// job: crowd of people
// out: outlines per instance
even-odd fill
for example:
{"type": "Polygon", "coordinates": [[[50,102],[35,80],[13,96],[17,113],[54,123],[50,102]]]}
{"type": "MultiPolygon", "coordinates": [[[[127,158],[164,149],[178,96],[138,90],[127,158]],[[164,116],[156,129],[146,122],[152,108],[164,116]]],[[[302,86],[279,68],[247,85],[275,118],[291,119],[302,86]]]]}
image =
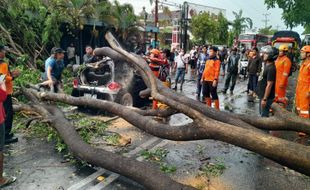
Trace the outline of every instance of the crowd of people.
{"type": "MultiPolygon", "coordinates": [[[[224,88],[220,91],[225,95],[229,89],[231,95],[233,95],[236,82],[241,71],[240,62],[244,57],[248,60],[247,74],[248,78],[247,91],[248,101],[252,102],[259,100],[260,115],[263,117],[269,117],[271,110],[271,104],[274,102],[279,104],[284,108],[288,105],[288,100],[286,94],[289,79],[294,80],[289,78],[292,73],[292,67],[293,61],[289,53],[289,47],[283,43],[278,49],[268,45],[259,49],[255,47],[247,50],[245,49],[219,47],[205,45],[203,46],[195,46],[187,53],[182,49],[177,50],[173,49],[170,53],[168,49],[162,51],[149,47],[146,57],[153,57],[153,52],[157,52],[157,56],[159,60],[151,60],[150,67],[155,68],[157,73],[152,69],[156,77],[160,72],[163,65],[167,65],[172,68],[167,76],[171,75],[175,71],[175,82],[172,88],[175,90],[183,90],[185,75],[190,68],[191,80],[195,79],[197,81],[196,94],[196,99],[211,107],[212,103],[215,109],[219,110],[218,84],[219,80],[224,80],[224,88]],[[221,79],[220,75],[225,76],[221,79]],[[180,82],[180,88],[177,87],[180,82]]],[[[296,108],[298,115],[304,118],[309,118],[310,90],[310,46],[305,46],[300,50],[301,56],[301,61],[296,90],[296,108]]],[[[167,79],[161,79],[162,82],[167,79]]]]}

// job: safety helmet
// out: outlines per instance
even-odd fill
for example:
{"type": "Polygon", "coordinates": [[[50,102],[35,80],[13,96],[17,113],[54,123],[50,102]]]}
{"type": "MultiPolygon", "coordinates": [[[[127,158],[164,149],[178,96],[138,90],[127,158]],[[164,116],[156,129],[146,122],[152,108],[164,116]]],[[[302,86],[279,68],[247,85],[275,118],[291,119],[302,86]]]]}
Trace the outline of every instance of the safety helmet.
{"type": "Polygon", "coordinates": [[[310,53],[310,45],[307,45],[305,46],[300,50],[307,53],[310,53]]]}
{"type": "Polygon", "coordinates": [[[160,55],[160,51],[157,49],[152,49],[151,52],[151,54],[155,54],[153,55],[158,56],[160,55]]]}
{"type": "Polygon", "coordinates": [[[261,49],[261,53],[268,54],[267,61],[275,61],[277,58],[279,54],[279,50],[276,48],[269,45],[265,46],[264,45],[261,49]]]}
{"type": "Polygon", "coordinates": [[[281,46],[280,44],[279,51],[288,51],[289,49],[288,45],[284,44],[282,44],[281,46]]]}

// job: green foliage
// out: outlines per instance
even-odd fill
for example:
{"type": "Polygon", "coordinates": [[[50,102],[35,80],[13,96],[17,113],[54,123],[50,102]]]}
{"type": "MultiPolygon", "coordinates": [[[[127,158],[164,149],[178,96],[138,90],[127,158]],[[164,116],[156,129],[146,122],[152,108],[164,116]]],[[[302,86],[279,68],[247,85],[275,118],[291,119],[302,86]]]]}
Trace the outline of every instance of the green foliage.
{"type": "Polygon", "coordinates": [[[211,17],[209,13],[203,12],[205,13],[202,13],[193,17],[192,20],[190,27],[193,34],[196,42],[201,42],[199,43],[204,44],[208,42],[206,41],[212,42],[214,37],[213,35],[216,31],[216,26],[215,22],[211,17]]]}
{"type": "Polygon", "coordinates": [[[177,168],[175,166],[171,166],[165,163],[160,163],[160,170],[164,172],[164,173],[168,173],[168,174],[176,172],[177,168]]]}
{"type": "Polygon", "coordinates": [[[156,150],[152,151],[143,150],[140,154],[144,159],[155,161],[162,161],[164,157],[166,157],[169,152],[168,150],[161,148],[157,148],[156,150]]]}
{"type": "Polygon", "coordinates": [[[217,18],[216,27],[217,30],[214,42],[216,44],[220,44],[227,45],[228,43],[228,21],[224,16],[222,13],[220,13],[217,18]]]}
{"type": "Polygon", "coordinates": [[[243,17],[243,11],[241,10],[240,9],[238,13],[237,13],[233,11],[235,18],[232,24],[234,36],[237,37],[247,28],[250,29],[253,27],[253,23],[251,19],[252,18],[247,17],[243,17]]]}
{"type": "Polygon", "coordinates": [[[113,135],[109,135],[105,137],[105,141],[110,145],[117,146],[119,144],[120,136],[119,134],[111,134],[113,135]]]}
{"type": "Polygon", "coordinates": [[[145,159],[154,162],[158,163],[160,166],[160,170],[165,173],[173,173],[178,169],[174,166],[171,166],[164,162],[163,160],[167,155],[170,152],[166,149],[160,148],[158,148],[153,151],[144,150],[140,152],[140,156],[141,156],[145,159]]]}
{"type": "Polygon", "coordinates": [[[190,27],[192,32],[194,36],[194,38],[192,42],[195,44],[206,44],[207,42],[215,44],[227,44],[228,34],[228,22],[227,20],[221,12],[219,15],[213,15],[215,14],[210,15],[209,13],[204,12],[193,17],[192,20],[190,27]]]}
{"type": "Polygon", "coordinates": [[[300,24],[304,26],[309,25],[310,23],[310,16],[309,11],[310,13],[310,7],[309,0],[265,0],[265,4],[266,4],[268,8],[273,8],[277,6],[281,9],[283,10],[282,17],[287,27],[291,29],[296,26],[300,24]]]}
{"type": "Polygon", "coordinates": [[[258,29],[260,30],[258,32],[259,34],[272,35],[276,32],[278,31],[276,29],[272,29],[272,26],[268,26],[270,27],[258,29]]]}
{"type": "Polygon", "coordinates": [[[36,84],[39,83],[40,75],[41,77],[41,72],[37,70],[29,68],[23,65],[18,65],[15,69],[19,69],[21,71],[21,75],[14,80],[14,87],[18,87],[25,86],[30,83],[32,84],[36,84]]]}
{"type": "Polygon", "coordinates": [[[212,177],[210,176],[216,177],[222,175],[223,173],[226,168],[226,167],[223,161],[219,159],[218,160],[217,158],[215,163],[208,162],[210,163],[205,164],[201,169],[201,170],[203,173],[203,175],[206,175],[208,177],[212,177]]]}

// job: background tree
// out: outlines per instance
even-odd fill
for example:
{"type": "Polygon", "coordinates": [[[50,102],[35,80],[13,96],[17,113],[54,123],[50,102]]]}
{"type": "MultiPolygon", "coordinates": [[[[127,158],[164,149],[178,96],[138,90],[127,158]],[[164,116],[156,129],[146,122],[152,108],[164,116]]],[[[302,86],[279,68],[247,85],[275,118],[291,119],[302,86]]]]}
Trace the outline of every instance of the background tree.
{"type": "Polygon", "coordinates": [[[229,37],[228,30],[228,22],[227,20],[221,12],[217,17],[217,23],[216,21],[217,30],[214,44],[220,44],[227,45],[228,41],[228,35],[229,37]]]}
{"type": "Polygon", "coordinates": [[[25,0],[2,0],[0,3],[0,37],[1,42],[8,45],[12,48],[11,53],[14,53],[19,59],[16,60],[19,62],[26,63],[30,67],[35,68],[37,67],[36,60],[47,54],[46,47],[51,46],[59,42],[61,35],[59,28],[61,21],[61,17],[58,12],[54,11],[45,4],[43,4],[41,0],[35,0],[31,1],[25,0]]]}
{"type": "Polygon", "coordinates": [[[241,10],[240,9],[238,13],[237,13],[233,11],[235,18],[232,24],[234,35],[236,37],[238,37],[246,28],[251,29],[252,29],[253,25],[252,19],[248,17],[243,17],[243,11],[241,10]]]}
{"type": "Polygon", "coordinates": [[[277,31],[276,29],[272,29],[272,26],[270,26],[266,28],[260,28],[258,31],[259,34],[272,35],[277,31]]]}
{"type": "Polygon", "coordinates": [[[194,37],[195,44],[196,43],[200,44],[204,44],[208,41],[211,42],[213,41],[213,37],[216,31],[216,24],[209,14],[210,13],[203,12],[205,13],[202,13],[193,17],[190,25],[190,29],[194,37]]]}
{"type": "Polygon", "coordinates": [[[296,26],[300,24],[304,26],[310,24],[310,13],[309,15],[310,9],[310,5],[309,0],[265,0],[265,4],[266,4],[268,9],[276,7],[276,5],[281,9],[283,10],[282,17],[287,27],[291,29],[296,26]]]}

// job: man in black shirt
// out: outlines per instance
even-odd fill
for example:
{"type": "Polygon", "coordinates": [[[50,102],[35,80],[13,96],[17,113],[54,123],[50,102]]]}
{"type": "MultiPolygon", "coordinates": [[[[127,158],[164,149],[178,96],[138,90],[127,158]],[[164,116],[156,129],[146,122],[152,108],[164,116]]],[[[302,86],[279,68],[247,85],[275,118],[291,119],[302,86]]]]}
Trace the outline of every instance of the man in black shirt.
{"type": "Polygon", "coordinates": [[[260,112],[261,117],[268,117],[269,115],[269,111],[272,103],[275,97],[275,91],[276,73],[276,69],[274,61],[275,61],[279,53],[277,49],[273,47],[269,46],[266,46],[262,47],[261,52],[263,55],[263,62],[264,62],[258,81],[257,94],[259,98],[260,102],[259,108],[260,112]]]}
{"type": "Polygon", "coordinates": [[[233,95],[233,91],[235,86],[238,74],[238,65],[240,57],[238,53],[237,55],[237,48],[233,48],[227,62],[227,70],[228,74],[226,77],[225,86],[222,92],[225,94],[229,87],[230,82],[231,80],[230,93],[232,95],[233,95]]]}
{"type": "Polygon", "coordinates": [[[261,70],[262,62],[261,58],[258,53],[258,49],[256,47],[252,49],[253,57],[252,56],[249,60],[248,67],[249,79],[248,84],[249,92],[249,96],[253,96],[255,91],[256,91],[258,79],[258,76],[261,70]]]}

